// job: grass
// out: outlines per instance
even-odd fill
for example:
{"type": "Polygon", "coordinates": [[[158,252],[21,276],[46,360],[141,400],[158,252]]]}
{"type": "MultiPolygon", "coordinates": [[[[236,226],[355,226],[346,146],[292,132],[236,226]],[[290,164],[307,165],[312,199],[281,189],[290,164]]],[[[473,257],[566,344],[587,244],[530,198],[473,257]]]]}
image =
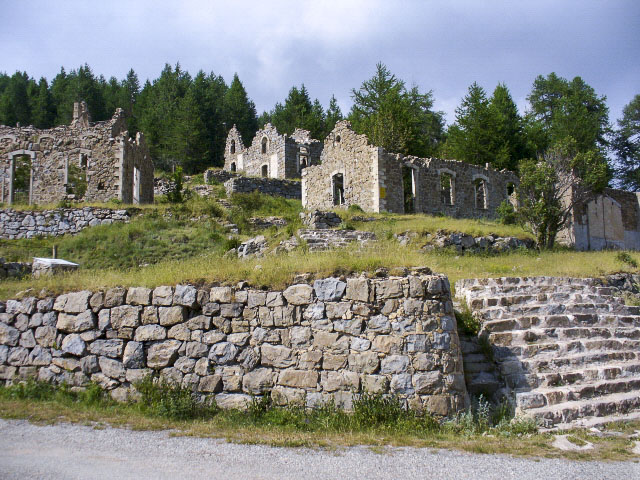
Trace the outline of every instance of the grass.
{"type": "Polygon", "coordinates": [[[366,445],[378,450],[388,446],[402,446],[456,449],[476,453],[505,453],[524,456],[537,456],[586,460],[638,460],[631,452],[634,443],[627,437],[640,425],[634,424],[614,426],[625,435],[613,437],[597,437],[585,431],[570,432],[575,438],[595,444],[589,452],[561,451],[552,447],[553,435],[537,433],[530,422],[511,422],[480,405],[444,423],[439,423],[429,416],[405,410],[396,399],[367,394],[354,403],[354,412],[346,413],[329,404],[313,410],[296,407],[274,407],[268,399],[255,400],[247,412],[219,410],[214,404],[203,405],[196,403],[188,390],[149,382],[141,388],[142,398],[140,402],[121,404],[112,401],[95,385],[81,392],[31,381],[26,383],[0,388],[0,417],[7,419],[27,419],[33,422],[49,424],[64,422],[80,423],[103,429],[106,425],[141,430],[172,430],[171,435],[222,438],[232,442],[292,447],[317,447],[332,448],[356,445],[366,445]]]}

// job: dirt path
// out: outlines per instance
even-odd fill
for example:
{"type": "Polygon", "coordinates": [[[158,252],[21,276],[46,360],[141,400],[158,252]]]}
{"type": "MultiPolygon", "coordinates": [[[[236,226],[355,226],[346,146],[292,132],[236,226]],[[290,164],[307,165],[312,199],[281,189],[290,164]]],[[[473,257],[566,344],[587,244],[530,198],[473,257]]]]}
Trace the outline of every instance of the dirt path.
{"type": "Polygon", "coordinates": [[[500,455],[479,455],[452,451],[406,448],[390,448],[382,452],[365,447],[353,447],[334,451],[232,444],[221,440],[170,436],[169,432],[143,432],[112,428],[98,430],[91,427],[65,424],[50,426],[37,426],[24,421],[0,421],[0,479],[179,479],[202,478],[231,480],[236,479],[400,479],[405,480],[418,478],[457,479],[479,478],[488,479],[615,479],[640,478],[640,464],[615,462],[579,462],[545,459],[523,459],[500,455]]]}

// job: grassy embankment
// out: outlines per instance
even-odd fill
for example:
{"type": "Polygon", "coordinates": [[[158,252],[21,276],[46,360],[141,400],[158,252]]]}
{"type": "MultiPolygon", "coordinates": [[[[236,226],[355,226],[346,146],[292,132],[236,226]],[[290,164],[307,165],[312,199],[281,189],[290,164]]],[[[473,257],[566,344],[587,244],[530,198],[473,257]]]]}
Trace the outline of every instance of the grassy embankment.
{"type": "MultiPolygon", "coordinates": [[[[458,255],[451,252],[423,252],[419,248],[426,243],[425,235],[441,229],[468,233],[476,236],[490,234],[526,237],[530,235],[519,227],[502,225],[494,221],[459,219],[422,215],[372,215],[378,221],[358,222],[353,220],[354,215],[364,215],[357,212],[341,212],[344,227],[375,231],[379,241],[367,248],[352,247],[329,252],[310,253],[303,246],[293,252],[248,260],[225,258],[223,253],[254,234],[264,234],[272,247],[294,234],[301,225],[298,214],[301,210],[300,202],[256,194],[231,197],[231,208],[223,208],[216,200],[196,198],[175,206],[163,204],[146,207],[128,224],[113,224],[86,229],[76,236],[22,240],[0,240],[0,256],[9,261],[29,261],[34,256],[50,256],[53,244],[57,245],[59,257],[82,264],[77,273],[41,279],[5,280],[0,283],[0,298],[7,298],[28,289],[35,295],[44,289],[50,293],[81,289],[95,289],[121,285],[154,286],[184,282],[201,283],[217,282],[228,283],[246,280],[256,287],[280,288],[292,280],[297,273],[308,272],[321,276],[399,267],[428,266],[434,271],[448,275],[452,284],[460,278],[523,275],[580,276],[596,276],[621,271],[633,271],[636,267],[621,260],[616,252],[576,252],[565,250],[546,252],[519,251],[500,255],[472,254],[458,255]],[[252,228],[248,221],[251,216],[283,215],[290,224],[279,229],[273,228],[260,232],[252,228]],[[401,246],[392,235],[407,231],[417,232],[418,236],[407,246],[401,246]],[[230,236],[220,224],[229,221],[238,225],[241,234],[230,236]]],[[[640,261],[640,254],[631,253],[630,258],[640,261]]]]}
{"type": "Polygon", "coordinates": [[[577,445],[592,443],[594,448],[587,451],[562,451],[552,446],[554,435],[539,433],[530,421],[510,421],[505,409],[490,410],[482,404],[450,420],[439,422],[428,416],[405,410],[394,398],[366,395],[354,402],[354,411],[348,414],[329,405],[313,410],[296,407],[274,407],[264,400],[254,400],[247,412],[221,410],[214,405],[199,404],[185,388],[152,385],[152,381],[138,387],[143,394],[138,402],[119,404],[110,400],[96,385],[82,392],[73,392],[67,388],[56,388],[46,384],[28,382],[9,387],[0,387],[0,417],[7,419],[27,419],[31,422],[49,424],[60,422],[80,423],[99,429],[109,426],[142,430],[172,430],[171,435],[220,438],[239,443],[257,443],[277,446],[337,448],[355,445],[368,445],[375,452],[384,453],[388,447],[404,446],[457,449],[477,453],[505,453],[524,456],[556,457],[578,460],[638,460],[638,456],[633,454],[634,440],[629,437],[640,424],[613,425],[607,428],[617,431],[617,435],[599,436],[584,430],[570,432],[570,440],[577,445]]]}

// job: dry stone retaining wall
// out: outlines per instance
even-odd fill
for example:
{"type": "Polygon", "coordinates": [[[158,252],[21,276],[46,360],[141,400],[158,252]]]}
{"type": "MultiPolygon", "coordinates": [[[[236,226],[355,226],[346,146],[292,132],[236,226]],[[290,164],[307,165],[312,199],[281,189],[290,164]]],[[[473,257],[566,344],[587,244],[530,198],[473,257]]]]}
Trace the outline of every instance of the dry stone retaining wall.
{"type": "Polygon", "coordinates": [[[66,234],[75,234],[88,227],[117,222],[129,222],[132,213],[124,209],[116,210],[92,207],[85,207],[78,209],[61,209],[38,211],[17,211],[12,209],[0,210],[0,239],[32,238],[36,236],[58,236],[66,234]]]}
{"type": "Polygon", "coordinates": [[[281,179],[269,178],[238,176],[227,180],[224,184],[228,196],[234,193],[251,193],[255,191],[265,194],[293,199],[301,199],[301,184],[300,182],[281,179]]]}
{"type": "Polygon", "coordinates": [[[468,405],[456,325],[447,277],[416,272],[410,276],[369,279],[364,277],[319,279],[312,284],[295,284],[282,291],[263,291],[247,288],[244,282],[234,287],[196,288],[192,286],[145,288],[117,288],[96,292],[84,291],[61,295],[56,298],[12,300],[0,304],[0,380],[10,382],[32,376],[44,381],[84,387],[92,380],[111,392],[112,397],[123,400],[135,394],[134,383],[155,372],[168,380],[192,388],[204,396],[213,395],[221,407],[245,407],[253,395],[271,394],[277,404],[305,404],[311,407],[330,400],[350,409],[353,393],[366,391],[398,394],[412,408],[425,408],[438,415],[449,415],[468,405]]]}

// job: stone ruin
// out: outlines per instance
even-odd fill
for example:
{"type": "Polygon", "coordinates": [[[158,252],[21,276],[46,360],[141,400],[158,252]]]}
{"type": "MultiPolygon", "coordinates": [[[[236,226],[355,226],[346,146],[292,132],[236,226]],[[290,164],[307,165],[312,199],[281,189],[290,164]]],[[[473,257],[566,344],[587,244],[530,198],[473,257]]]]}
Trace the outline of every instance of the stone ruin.
{"type": "Polygon", "coordinates": [[[311,138],[309,131],[297,128],[291,136],[279,134],[276,128],[268,122],[264,128],[257,132],[250,146],[245,147],[241,136],[235,125],[229,132],[226,143],[225,152],[225,163],[224,170],[231,172],[242,172],[250,176],[257,176],[278,179],[300,178],[302,172],[307,166],[320,164],[320,156],[323,148],[322,142],[311,138]]]}
{"type": "Polygon", "coordinates": [[[421,158],[386,152],[383,148],[371,145],[366,136],[355,133],[347,121],[340,121],[325,140],[320,165],[311,166],[302,172],[303,206],[310,209],[327,209],[357,205],[368,212],[415,213],[444,214],[449,216],[475,218],[496,216],[496,210],[502,201],[511,199],[519,180],[514,173],[504,170],[500,171],[463,162],[433,158],[421,158]]]}
{"type": "Polygon", "coordinates": [[[123,110],[118,108],[110,120],[92,123],[85,102],[74,103],[74,114],[71,125],[42,130],[32,127],[16,127],[0,126],[0,203],[46,204],[69,200],[89,202],[106,202],[112,199],[118,199],[127,204],[153,203],[153,163],[141,132],[133,139],[129,138],[123,110]]]}

